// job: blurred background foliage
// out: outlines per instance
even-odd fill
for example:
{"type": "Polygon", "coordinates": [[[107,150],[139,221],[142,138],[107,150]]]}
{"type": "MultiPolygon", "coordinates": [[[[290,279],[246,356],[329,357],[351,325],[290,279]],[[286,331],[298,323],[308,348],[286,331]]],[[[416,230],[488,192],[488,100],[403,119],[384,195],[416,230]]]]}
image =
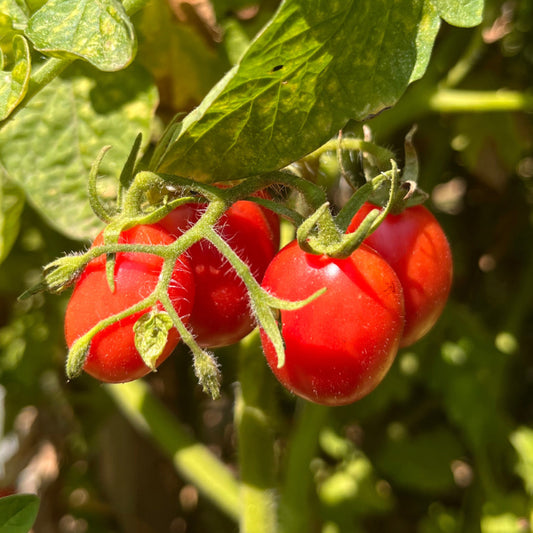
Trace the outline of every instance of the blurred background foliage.
{"type": "MultiPolygon", "coordinates": [[[[428,204],[448,234],[454,256],[455,279],[450,301],[439,323],[427,337],[399,354],[389,375],[373,394],[351,406],[327,410],[301,404],[275,384],[279,403],[277,448],[282,458],[292,431],[317,435],[318,445],[306,471],[313,481],[311,490],[300,495],[312,516],[308,530],[329,533],[389,532],[394,533],[515,533],[533,531],[533,160],[533,122],[531,112],[474,109],[455,112],[431,98],[440,90],[497,91],[504,88],[533,97],[533,1],[488,1],[482,26],[472,29],[441,27],[427,74],[408,88],[398,105],[367,122],[377,142],[402,153],[403,138],[414,122],[418,125],[415,141],[420,160],[420,186],[431,195],[428,204]]],[[[20,303],[16,297],[39,279],[40,267],[69,250],[83,249],[87,242],[69,240],[48,226],[14,186],[5,183],[2,190],[3,225],[14,221],[0,268],[0,491],[36,492],[42,497],[36,533],[105,531],[195,533],[235,531],[236,525],[177,474],[169,458],[130,426],[103,387],[87,376],[68,383],[64,376],[65,345],[62,334],[62,318],[67,296],[40,295],[20,303]],[[14,209],[23,215],[10,217],[14,209]]],[[[133,18],[139,40],[138,62],[151,73],[159,92],[157,119],[161,125],[177,112],[190,112],[238,57],[247,42],[271,16],[278,4],[274,1],[215,0],[207,1],[153,0],[133,18]]],[[[182,348],[147,380],[157,397],[193,434],[233,469],[237,461],[232,409],[237,375],[234,346],[218,351],[224,377],[223,397],[213,403],[196,386],[187,351],[182,348]]],[[[328,183],[334,198],[340,184],[321,168],[316,178],[328,183]]],[[[359,123],[348,128],[360,133],[359,123]]]]}

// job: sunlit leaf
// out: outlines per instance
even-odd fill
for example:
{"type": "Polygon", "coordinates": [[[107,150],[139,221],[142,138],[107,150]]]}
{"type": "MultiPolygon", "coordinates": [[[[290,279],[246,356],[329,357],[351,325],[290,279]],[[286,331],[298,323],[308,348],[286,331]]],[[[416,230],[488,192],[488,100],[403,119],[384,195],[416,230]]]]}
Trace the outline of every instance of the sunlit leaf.
{"type": "Polygon", "coordinates": [[[384,0],[345,1],[295,0],[284,2],[272,20],[251,44],[241,61],[213,89],[198,108],[188,115],[174,132],[170,143],[162,153],[157,152],[153,164],[158,170],[192,176],[201,181],[226,180],[242,177],[279,168],[313,150],[331,137],[351,119],[362,120],[395,104],[411,81],[419,78],[425,70],[439,25],[438,11],[431,2],[421,0],[388,2],[384,0]]]}
{"type": "Polygon", "coordinates": [[[50,0],[31,16],[27,27],[26,34],[38,50],[59,57],[76,57],[84,59],[103,71],[114,71],[124,68],[132,61],[136,50],[136,41],[133,27],[119,0],[50,0]]]}
{"type": "Polygon", "coordinates": [[[29,14],[29,13],[24,3],[16,0],[0,0],[0,14],[9,17],[14,23],[19,24],[26,24],[29,14]]]}
{"type": "MultiPolygon", "coordinates": [[[[90,209],[87,191],[87,179],[93,162],[104,145],[113,146],[102,162],[100,173],[117,179],[135,138],[141,132],[147,140],[158,95],[149,74],[136,64],[118,73],[108,74],[85,68],[81,65],[76,65],[41,91],[17,116],[17,120],[9,123],[0,131],[0,162],[9,177],[21,187],[30,202],[51,225],[68,236],[79,239],[94,237],[102,225],[90,209]]],[[[107,196],[113,193],[109,180],[100,180],[102,196],[107,196]]]]}
{"type": "Polygon", "coordinates": [[[461,27],[469,27],[481,24],[484,4],[484,0],[431,0],[437,9],[438,13],[444,20],[450,24],[461,27]]]}

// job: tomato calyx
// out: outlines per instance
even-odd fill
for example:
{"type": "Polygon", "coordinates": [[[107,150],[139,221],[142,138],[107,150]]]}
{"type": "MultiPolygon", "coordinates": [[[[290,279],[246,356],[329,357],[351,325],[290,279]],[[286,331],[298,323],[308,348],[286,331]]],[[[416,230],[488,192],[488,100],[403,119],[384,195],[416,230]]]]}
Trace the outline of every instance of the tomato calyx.
{"type": "MultiPolygon", "coordinates": [[[[418,156],[413,141],[413,137],[416,131],[416,124],[407,134],[404,141],[404,164],[398,186],[390,207],[390,214],[399,214],[407,208],[422,204],[427,200],[428,194],[418,186],[419,168],[418,156]]],[[[386,187],[375,191],[366,199],[371,203],[384,209],[389,202],[389,192],[386,187]]]]}
{"type": "Polygon", "coordinates": [[[358,189],[338,215],[334,218],[329,208],[329,203],[325,203],[300,225],[297,231],[297,240],[301,249],[309,253],[320,255],[326,255],[333,258],[344,259],[350,256],[361,244],[368,235],[374,231],[385,218],[392,208],[397,195],[398,188],[399,172],[395,161],[391,159],[391,170],[383,172],[358,189]],[[374,192],[384,188],[388,190],[388,200],[383,210],[375,209],[368,214],[354,233],[346,233],[346,229],[353,216],[374,192]]]}

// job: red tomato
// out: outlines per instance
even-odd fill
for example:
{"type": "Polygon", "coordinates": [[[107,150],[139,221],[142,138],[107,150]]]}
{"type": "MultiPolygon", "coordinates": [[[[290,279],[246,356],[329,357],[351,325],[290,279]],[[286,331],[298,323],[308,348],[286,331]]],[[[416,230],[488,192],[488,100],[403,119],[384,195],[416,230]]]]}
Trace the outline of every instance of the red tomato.
{"type": "MultiPolygon", "coordinates": [[[[453,267],[450,247],[441,226],[432,214],[421,205],[408,208],[399,214],[389,214],[376,230],[364,242],[376,250],[394,269],[403,287],[405,305],[406,323],[401,343],[402,347],[411,345],[427,333],[437,321],[446,303],[451,287],[453,267]]],[[[367,202],[357,213],[348,227],[348,232],[354,232],[368,212],[376,207],[367,202]]]]}
{"type": "MultiPolygon", "coordinates": [[[[115,274],[115,293],[110,291],[106,278],[104,256],[100,256],[88,264],[77,282],[67,307],[65,319],[65,337],[69,347],[82,335],[88,331],[101,320],[126,309],[152,293],[158,281],[163,262],[159,256],[142,253],[118,253],[116,257],[115,274]]],[[[147,374],[150,370],[143,361],[135,346],[133,327],[136,321],[150,310],[145,310],[130,316],[104,329],[93,338],[84,368],[87,373],[104,382],[122,382],[134,380],[147,374]]],[[[194,287],[192,271],[188,260],[182,257],[175,268],[169,288],[169,295],[179,316],[187,323],[194,299],[194,287]]],[[[118,243],[165,244],[173,243],[173,238],[158,225],[140,225],[122,233],[118,243]]],[[[173,328],[169,331],[167,344],[157,362],[157,366],[168,357],[179,341],[179,333],[173,328]]],[[[104,243],[101,233],[94,241],[93,246],[104,243]]]]}
{"type": "MultiPolygon", "coordinates": [[[[255,326],[255,321],[251,312],[247,289],[225,258],[207,241],[203,240],[190,247],[187,252],[193,267],[196,288],[195,299],[190,320],[191,328],[199,345],[205,347],[219,347],[236,343],[249,333],[255,326]]],[[[269,263],[279,248],[279,221],[272,211],[268,218],[265,213],[267,210],[250,201],[238,201],[230,207],[218,222],[215,228],[219,233],[249,267],[255,278],[260,282],[269,263]]],[[[159,222],[166,230],[177,238],[200,218],[205,206],[197,204],[185,204],[177,208],[159,222]]]]}
{"type": "Polygon", "coordinates": [[[285,343],[285,365],[277,369],[277,359],[274,348],[265,333],[261,331],[262,344],[269,365],[280,382],[293,393],[314,402],[332,406],[349,404],[368,394],[381,382],[394,360],[403,330],[404,316],[402,289],[394,270],[373,250],[363,244],[345,260],[305,253],[294,240],[278,253],[266,271],[262,285],[268,292],[283,299],[294,300],[304,299],[325,286],[326,292],[299,310],[280,312],[281,330],[285,343]]]}

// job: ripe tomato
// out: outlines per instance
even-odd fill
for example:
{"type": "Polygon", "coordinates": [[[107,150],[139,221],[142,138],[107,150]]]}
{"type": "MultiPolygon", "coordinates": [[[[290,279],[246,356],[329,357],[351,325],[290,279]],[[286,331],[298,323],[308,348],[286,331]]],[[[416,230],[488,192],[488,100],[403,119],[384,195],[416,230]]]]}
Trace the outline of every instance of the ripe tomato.
{"type": "Polygon", "coordinates": [[[394,360],[403,330],[404,316],[402,289],[399,281],[393,270],[375,251],[363,244],[345,260],[305,253],[294,240],[278,253],[266,271],[262,285],[268,292],[283,299],[294,300],[304,299],[325,286],[326,292],[299,310],[280,312],[281,332],[285,342],[285,365],[277,369],[277,358],[273,345],[261,330],[262,345],[269,365],[280,382],[293,393],[314,402],[332,406],[349,404],[368,394],[381,382],[394,360]]]}
{"type": "MultiPolygon", "coordinates": [[[[115,274],[115,292],[110,292],[105,273],[105,256],[100,256],[88,264],[77,282],[67,307],[65,319],[65,337],[69,347],[82,335],[88,331],[101,320],[126,309],[152,293],[158,281],[163,261],[159,256],[142,253],[118,253],[116,257],[115,274]]],[[[130,316],[104,329],[93,338],[84,367],[85,372],[104,382],[124,382],[139,378],[147,374],[150,370],[143,361],[135,346],[133,327],[135,323],[149,309],[130,316]]],[[[194,287],[192,271],[188,259],[181,257],[174,270],[169,288],[169,296],[179,316],[187,323],[194,299],[194,287]]],[[[162,228],[156,225],[140,225],[122,233],[118,243],[165,244],[173,243],[173,238],[162,228]]],[[[157,362],[157,366],[166,359],[179,341],[179,333],[173,328],[169,331],[167,344],[157,362]]],[[[93,246],[104,243],[101,233],[94,241],[93,246]]]]}
{"type": "MultiPolygon", "coordinates": [[[[437,321],[446,303],[451,287],[453,267],[450,247],[441,226],[435,218],[425,207],[419,205],[405,209],[401,214],[389,214],[376,230],[364,242],[376,250],[393,268],[401,282],[404,293],[406,323],[401,343],[403,347],[411,345],[427,333],[437,321]]],[[[348,232],[354,231],[359,225],[368,212],[376,207],[367,202],[357,213],[348,227],[348,232]]]]}
{"type": "MultiPolygon", "coordinates": [[[[207,241],[203,240],[190,247],[187,253],[192,263],[196,288],[196,294],[190,320],[191,328],[199,345],[205,347],[219,347],[236,343],[249,333],[255,326],[255,321],[251,312],[247,289],[232,267],[216,248],[207,241]]],[[[268,265],[279,247],[279,221],[275,214],[250,201],[238,201],[229,208],[214,227],[245,263],[249,266],[254,277],[260,282],[268,265]]],[[[177,238],[199,219],[205,207],[198,204],[184,204],[174,210],[159,222],[166,230],[177,238]]]]}

